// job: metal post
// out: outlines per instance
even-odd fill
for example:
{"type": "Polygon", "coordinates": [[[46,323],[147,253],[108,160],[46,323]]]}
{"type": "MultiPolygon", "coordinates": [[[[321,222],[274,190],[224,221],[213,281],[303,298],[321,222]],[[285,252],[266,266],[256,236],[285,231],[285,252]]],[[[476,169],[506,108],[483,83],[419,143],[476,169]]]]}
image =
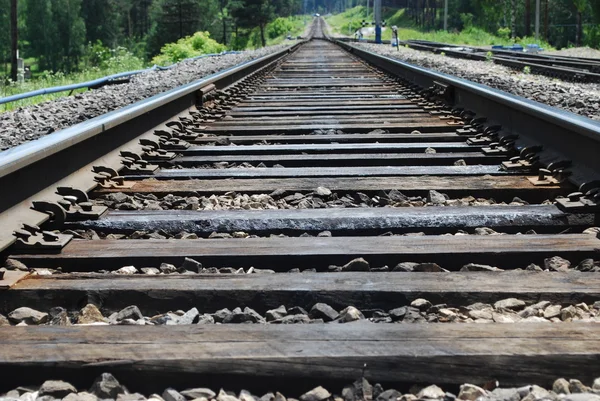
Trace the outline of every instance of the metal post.
{"type": "Polygon", "coordinates": [[[11,0],[11,17],[10,15],[11,22],[11,79],[16,82],[18,77],[18,68],[17,64],[18,54],[18,38],[17,15],[17,0],[11,0]]]}
{"type": "Polygon", "coordinates": [[[539,39],[540,19],[540,15],[541,11],[540,10],[540,6],[541,0],[536,0],[536,9],[535,28],[535,38],[537,42],[539,39]]]}
{"type": "Polygon", "coordinates": [[[382,27],[381,4],[382,0],[374,0],[374,7],[375,29],[375,43],[380,44],[382,43],[381,36],[382,31],[382,27]]]}
{"type": "Polygon", "coordinates": [[[448,27],[448,1],[450,0],[445,0],[444,9],[444,30],[447,31],[448,27]]]}
{"type": "Polygon", "coordinates": [[[370,0],[367,0],[366,15],[366,21],[369,22],[369,12],[370,0]]]}

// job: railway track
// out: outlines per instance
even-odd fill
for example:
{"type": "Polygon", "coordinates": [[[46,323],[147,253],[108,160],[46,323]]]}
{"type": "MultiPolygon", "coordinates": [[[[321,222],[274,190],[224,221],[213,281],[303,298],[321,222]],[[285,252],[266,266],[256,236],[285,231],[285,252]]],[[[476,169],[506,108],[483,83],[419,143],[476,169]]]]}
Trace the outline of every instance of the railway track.
{"type": "Polygon", "coordinates": [[[169,386],[284,391],[297,396],[318,385],[340,388],[360,377],[406,391],[412,383],[454,386],[499,381],[502,386],[550,385],[559,377],[576,378],[590,385],[600,370],[600,304],[598,216],[600,127],[589,120],[321,38],[318,19],[311,40],[285,51],[224,72],[32,144],[0,154],[1,183],[7,194],[2,203],[0,243],[8,268],[1,283],[0,312],[12,325],[0,328],[0,391],[59,378],[84,387],[102,372],[110,372],[135,391],[160,391],[169,386]]]}
{"type": "MultiPolygon", "coordinates": [[[[406,46],[416,50],[430,52],[456,58],[483,61],[489,61],[521,71],[527,70],[531,73],[577,82],[600,82],[600,60],[594,59],[547,55],[497,49],[487,50],[465,46],[452,45],[443,43],[419,40],[409,40],[400,42],[402,46],[406,46]]],[[[355,40],[344,39],[345,42],[355,42],[355,40]]],[[[389,44],[390,40],[383,43],[389,44]]],[[[374,42],[370,40],[366,42],[374,42]]]]}
{"type": "Polygon", "coordinates": [[[489,61],[521,71],[527,67],[533,73],[576,82],[600,82],[600,61],[596,59],[591,59],[528,53],[495,49],[488,51],[482,49],[451,45],[441,43],[424,41],[411,41],[402,43],[407,46],[414,49],[428,51],[453,57],[483,61],[489,61]]]}

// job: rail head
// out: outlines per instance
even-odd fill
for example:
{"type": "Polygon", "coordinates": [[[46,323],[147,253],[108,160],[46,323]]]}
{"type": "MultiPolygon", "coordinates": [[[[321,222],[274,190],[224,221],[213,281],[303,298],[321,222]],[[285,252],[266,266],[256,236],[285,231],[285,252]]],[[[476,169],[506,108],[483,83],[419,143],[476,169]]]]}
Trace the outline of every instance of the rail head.
{"type": "Polygon", "coordinates": [[[578,185],[597,179],[600,175],[600,122],[537,102],[464,79],[431,70],[389,57],[383,56],[342,41],[335,41],[342,47],[353,54],[386,71],[424,88],[429,88],[439,82],[452,88],[453,96],[453,106],[467,109],[487,118],[490,123],[502,125],[503,132],[507,134],[515,134],[519,136],[518,145],[523,147],[538,144],[543,145],[544,149],[540,155],[540,160],[546,164],[562,160],[572,160],[574,165],[571,169],[572,174],[569,180],[578,185]]]}
{"type": "Polygon", "coordinates": [[[17,171],[40,160],[76,144],[82,142],[124,123],[151,112],[169,103],[194,93],[202,88],[215,83],[219,89],[226,86],[218,82],[229,82],[236,79],[226,79],[237,76],[278,58],[296,48],[300,44],[296,44],[278,52],[266,55],[262,57],[239,64],[192,82],[99,116],[35,140],[4,151],[0,153],[0,178],[17,171]]]}

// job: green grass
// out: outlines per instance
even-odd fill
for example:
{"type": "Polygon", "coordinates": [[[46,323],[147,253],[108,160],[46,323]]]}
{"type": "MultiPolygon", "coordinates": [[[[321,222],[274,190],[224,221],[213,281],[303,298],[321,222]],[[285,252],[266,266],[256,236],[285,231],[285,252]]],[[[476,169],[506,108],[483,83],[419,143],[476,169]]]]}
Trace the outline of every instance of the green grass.
{"type": "MultiPolygon", "coordinates": [[[[74,73],[67,75],[60,73],[44,75],[35,79],[29,80],[21,84],[13,83],[0,82],[0,97],[5,97],[51,87],[74,84],[89,81],[113,74],[119,71],[99,70],[87,70],[89,71],[78,73],[74,73]]],[[[52,94],[42,95],[0,105],[0,112],[11,110],[44,102],[68,96],[71,92],[61,92],[52,94]]],[[[87,91],[87,89],[74,90],[72,94],[81,93],[87,91]]]]}
{"type": "MultiPolygon", "coordinates": [[[[99,66],[86,67],[83,71],[67,74],[60,72],[53,73],[47,71],[36,73],[37,68],[33,64],[33,60],[29,63],[24,63],[28,65],[32,64],[32,71],[34,78],[26,81],[21,84],[0,80],[0,97],[5,97],[51,87],[81,83],[93,80],[117,73],[141,69],[146,67],[146,63],[121,47],[113,51],[114,54],[101,62],[99,66]]],[[[36,104],[78,93],[84,92],[88,89],[79,89],[72,92],[61,92],[52,94],[37,96],[6,104],[0,105],[0,112],[36,104]]]]}
{"type": "MultiPolygon", "coordinates": [[[[434,31],[427,32],[416,29],[413,23],[405,14],[405,9],[383,9],[383,16],[387,26],[382,33],[382,39],[387,40],[392,39],[392,31],[388,28],[395,25],[399,27],[398,35],[400,40],[425,40],[452,44],[478,46],[505,45],[511,45],[515,42],[508,38],[495,35],[475,27],[469,27],[460,32],[434,31]]],[[[342,13],[326,17],[326,19],[334,33],[350,36],[361,26],[360,23],[365,17],[366,11],[364,6],[357,6],[342,13]]],[[[548,43],[541,40],[536,41],[534,37],[526,37],[522,38],[517,38],[516,43],[524,45],[537,43],[542,47],[549,50],[555,49],[548,43]]],[[[369,39],[374,38],[374,35],[364,35],[364,39],[369,39]]],[[[367,20],[369,23],[372,19],[372,14],[367,20]]]]}

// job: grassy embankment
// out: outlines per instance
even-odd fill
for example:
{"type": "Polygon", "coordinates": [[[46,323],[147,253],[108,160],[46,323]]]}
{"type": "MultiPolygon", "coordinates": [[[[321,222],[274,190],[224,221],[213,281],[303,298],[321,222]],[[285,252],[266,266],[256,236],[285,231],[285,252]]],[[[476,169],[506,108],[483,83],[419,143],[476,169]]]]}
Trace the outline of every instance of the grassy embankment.
{"type": "MultiPolygon", "coordinates": [[[[399,29],[399,40],[425,40],[453,44],[477,46],[504,45],[510,45],[515,42],[508,37],[508,33],[505,29],[502,36],[494,35],[475,27],[468,27],[460,32],[434,31],[423,31],[416,29],[412,21],[405,13],[406,9],[389,9],[384,7],[383,16],[387,26],[382,33],[382,39],[387,40],[392,38],[391,26],[396,25],[399,29]]],[[[327,16],[326,20],[335,34],[347,36],[353,36],[355,31],[360,28],[363,19],[369,22],[373,20],[372,12],[367,19],[365,6],[357,6],[339,14],[327,16]]],[[[546,49],[553,49],[549,43],[542,41],[537,41],[532,37],[519,38],[516,42],[525,45],[535,43],[546,49]]],[[[370,35],[364,35],[365,40],[374,38],[374,33],[370,35]]]]}
{"type": "MultiPolygon", "coordinates": [[[[86,52],[87,56],[82,63],[81,71],[67,74],[60,72],[39,71],[36,59],[26,59],[25,64],[30,65],[33,78],[21,84],[12,83],[7,84],[0,79],[0,98],[41,89],[84,82],[123,72],[147,68],[155,64],[162,65],[168,65],[184,59],[210,53],[218,53],[229,49],[207,37],[205,33],[196,33],[195,35],[164,46],[160,55],[147,62],[123,48],[112,50],[96,45],[90,45],[86,52]]],[[[305,29],[305,19],[301,16],[294,16],[286,18],[279,18],[266,26],[267,46],[284,43],[288,34],[294,37],[302,35],[305,29]]],[[[70,95],[69,91],[38,96],[6,104],[0,106],[0,112],[36,104],[70,95]]],[[[260,33],[258,29],[253,29],[245,48],[250,49],[260,47],[260,33]]],[[[83,93],[87,89],[79,89],[70,94],[83,93]]],[[[310,23],[313,19],[307,16],[306,23],[310,23]]]]}
{"type": "MultiPolygon", "coordinates": [[[[36,60],[32,59],[26,59],[25,64],[30,65],[33,78],[20,84],[0,81],[0,97],[5,97],[51,87],[61,86],[90,81],[110,75],[122,72],[141,69],[146,67],[146,63],[123,48],[121,48],[111,51],[103,60],[99,60],[98,64],[82,68],[82,71],[66,74],[61,72],[39,71],[36,60]]],[[[67,96],[71,93],[69,92],[62,92],[51,94],[43,95],[21,100],[6,104],[0,105],[0,112],[35,104],[67,96]]],[[[79,89],[70,94],[80,93],[86,91],[86,89],[79,89]]]]}

